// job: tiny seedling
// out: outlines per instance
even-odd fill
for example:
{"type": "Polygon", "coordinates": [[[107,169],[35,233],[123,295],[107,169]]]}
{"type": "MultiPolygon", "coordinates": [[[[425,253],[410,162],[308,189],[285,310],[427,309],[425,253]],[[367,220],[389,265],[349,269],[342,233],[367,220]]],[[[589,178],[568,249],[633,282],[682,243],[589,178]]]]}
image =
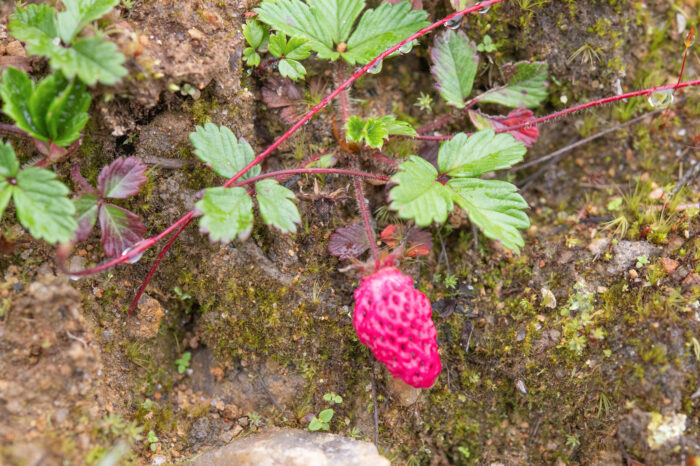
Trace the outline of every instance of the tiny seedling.
{"type": "Polygon", "coordinates": [[[647,256],[648,255],[642,255],[637,257],[636,264],[636,268],[642,268],[647,265],[649,264],[649,260],[647,256]]]}
{"type": "Polygon", "coordinates": [[[155,451],[156,450],[158,445],[159,439],[153,430],[149,430],[146,441],[149,445],[149,447],[151,451],[155,451]]]}
{"type": "Polygon", "coordinates": [[[189,368],[191,359],[191,352],[188,351],[183,353],[181,357],[175,360],[176,367],[179,374],[183,374],[189,368]]]}
{"type": "Polygon", "coordinates": [[[331,392],[323,395],[323,399],[328,402],[330,403],[341,404],[343,400],[341,396],[338,395],[333,392],[331,392]]]}
{"type": "Polygon", "coordinates": [[[308,427],[310,431],[330,431],[330,422],[334,415],[334,410],[329,408],[324,410],[319,413],[318,417],[314,416],[311,420],[308,427]]]}
{"type": "Polygon", "coordinates": [[[85,84],[92,85],[97,82],[107,85],[113,85],[128,73],[123,65],[125,58],[117,49],[116,45],[104,39],[98,28],[91,27],[93,34],[82,34],[83,30],[94,22],[108,13],[118,4],[120,0],[63,0],[64,10],[58,13],[55,8],[42,4],[30,4],[16,10],[10,18],[9,29],[13,36],[27,44],[27,52],[48,58],[52,69],[61,71],[68,80],[76,76],[85,84]]]}

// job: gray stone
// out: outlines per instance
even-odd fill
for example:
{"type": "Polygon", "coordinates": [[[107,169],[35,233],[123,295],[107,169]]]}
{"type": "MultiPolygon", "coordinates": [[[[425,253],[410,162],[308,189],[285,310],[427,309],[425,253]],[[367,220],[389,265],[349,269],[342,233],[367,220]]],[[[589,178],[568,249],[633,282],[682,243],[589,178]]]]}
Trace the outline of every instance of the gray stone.
{"type": "Polygon", "coordinates": [[[628,241],[621,241],[613,247],[614,257],[612,262],[608,267],[607,272],[612,275],[618,274],[623,272],[635,265],[638,257],[643,256],[650,258],[659,254],[660,249],[646,242],[640,241],[636,242],[628,241]]]}
{"type": "Polygon", "coordinates": [[[298,430],[283,430],[283,431],[263,433],[237,440],[230,444],[204,453],[191,461],[190,466],[222,466],[226,465],[251,466],[352,466],[356,465],[389,466],[391,462],[379,455],[375,445],[332,434],[315,433],[298,430]]]}

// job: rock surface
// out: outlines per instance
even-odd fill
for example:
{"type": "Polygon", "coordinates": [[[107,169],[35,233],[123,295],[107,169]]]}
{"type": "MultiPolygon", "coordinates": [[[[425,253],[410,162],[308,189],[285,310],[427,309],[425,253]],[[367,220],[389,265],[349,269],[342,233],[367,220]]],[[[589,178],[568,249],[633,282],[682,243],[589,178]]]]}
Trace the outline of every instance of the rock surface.
{"type": "Polygon", "coordinates": [[[190,464],[194,466],[216,466],[220,465],[261,466],[287,465],[292,466],[323,466],[327,465],[342,466],[360,465],[389,466],[390,462],[379,454],[374,445],[332,434],[323,434],[307,432],[299,430],[285,430],[281,431],[254,435],[234,442],[226,446],[209,451],[194,459],[190,464]]]}

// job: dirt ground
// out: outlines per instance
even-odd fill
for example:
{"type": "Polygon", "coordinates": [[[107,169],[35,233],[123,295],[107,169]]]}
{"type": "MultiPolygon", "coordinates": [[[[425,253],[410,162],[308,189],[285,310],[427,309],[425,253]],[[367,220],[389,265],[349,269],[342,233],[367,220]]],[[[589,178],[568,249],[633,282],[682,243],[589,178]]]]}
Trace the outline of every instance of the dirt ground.
{"type": "MultiPolygon", "coordinates": [[[[532,223],[519,256],[480,236],[476,242],[465,215],[457,211],[443,228],[431,228],[435,244],[432,253],[403,267],[432,301],[444,370],[435,386],[412,398],[391,388],[390,378],[359,342],[352,327],[353,291],[360,277],[338,271],[344,265],[326,252],[333,229],[359,219],[349,179],[319,176],[320,192],[315,194],[313,177],[291,177],[286,186],[306,195],[298,202],[304,225],[295,236],[279,235],[258,224],[247,242],[213,246],[193,225],[182,234],[160,266],[133,316],[125,311],[159,251],[151,250],[137,263],[75,281],[57,271],[52,248],[34,240],[6,213],[0,225],[0,464],[160,464],[179,461],[233,439],[279,427],[307,428],[310,418],[329,406],[323,394],[341,394],[330,432],[370,441],[374,438],[372,386],[377,390],[380,452],[396,464],[699,464],[700,452],[700,184],[689,176],[699,160],[700,93],[692,89],[679,93],[673,106],[537,165],[503,174],[523,189],[532,223]]],[[[293,90],[272,79],[274,72],[252,72],[241,63],[243,15],[256,4],[227,0],[133,0],[112,20],[112,37],[128,57],[130,77],[115,89],[97,87],[80,152],[53,167],[67,181],[70,165],[78,162],[86,178],[94,183],[101,167],[120,156],[137,156],[152,168],[141,194],[124,205],[142,216],[150,234],[157,234],[193,207],[198,191],[223,181],[194,157],[187,135],[205,121],[226,125],[260,152],[333,85],[332,67],[318,60],[309,60],[310,82],[293,90]],[[265,85],[290,100],[282,109],[264,97],[265,85]],[[189,94],[172,90],[186,83],[194,90],[189,94]]],[[[686,36],[679,26],[699,22],[698,1],[510,1],[464,22],[462,29],[477,43],[488,33],[499,48],[489,55],[474,87],[484,90],[500,80],[499,65],[520,60],[547,60],[552,78],[547,99],[538,115],[614,93],[617,81],[626,90],[676,82],[686,36]]],[[[428,49],[431,35],[410,54],[385,61],[382,73],[361,78],[351,90],[352,110],[362,115],[393,113],[422,125],[449,111],[432,87],[428,49]],[[421,92],[434,95],[432,114],[414,105],[421,92]]],[[[540,139],[526,154],[526,163],[654,109],[643,98],[567,117],[542,126],[540,139]]],[[[263,165],[266,171],[294,165],[301,159],[336,146],[331,128],[339,110],[331,106],[306,125],[263,165]]],[[[98,236],[78,245],[68,265],[79,269],[103,260],[98,236]]],[[[378,231],[396,218],[379,207],[386,205],[386,186],[366,186],[378,231]]],[[[392,140],[389,151],[428,155],[435,145],[392,140]]],[[[0,4],[0,46],[12,43],[5,24],[15,4],[0,4]]],[[[696,43],[689,56],[684,79],[698,79],[700,50],[696,43]]],[[[432,20],[450,13],[447,1],[424,1],[432,20]]],[[[455,117],[449,132],[469,130],[468,120],[455,117]]],[[[39,75],[47,69],[40,59],[25,61],[39,75]]],[[[387,171],[380,163],[364,161],[363,168],[387,171]]],[[[19,144],[19,155],[29,158],[32,148],[19,144]]]]}

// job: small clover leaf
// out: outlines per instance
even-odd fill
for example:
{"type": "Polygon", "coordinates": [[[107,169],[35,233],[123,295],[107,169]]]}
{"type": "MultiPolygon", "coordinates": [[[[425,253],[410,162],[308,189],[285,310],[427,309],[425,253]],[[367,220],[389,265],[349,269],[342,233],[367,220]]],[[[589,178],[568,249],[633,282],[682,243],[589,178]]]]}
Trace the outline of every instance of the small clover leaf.
{"type": "Polygon", "coordinates": [[[361,143],[363,140],[369,147],[378,148],[382,148],[385,139],[392,135],[414,135],[418,134],[408,122],[396,120],[396,117],[392,115],[387,115],[377,118],[371,117],[365,120],[358,117],[359,116],[352,115],[346,124],[346,136],[348,141],[361,143]]]}
{"type": "Polygon", "coordinates": [[[466,98],[471,94],[472,88],[478,65],[479,59],[474,43],[468,39],[466,35],[460,31],[446,30],[436,38],[434,46],[431,51],[431,57],[433,61],[432,73],[436,81],[436,86],[441,95],[446,102],[458,108],[464,108],[466,98]]]}
{"type": "Polygon", "coordinates": [[[19,221],[30,233],[35,239],[43,239],[52,244],[71,240],[78,226],[74,218],[75,208],[67,196],[69,190],[64,184],[57,180],[55,172],[37,167],[32,167],[20,170],[17,158],[11,145],[0,141],[0,218],[11,198],[13,200],[19,221]]]}

